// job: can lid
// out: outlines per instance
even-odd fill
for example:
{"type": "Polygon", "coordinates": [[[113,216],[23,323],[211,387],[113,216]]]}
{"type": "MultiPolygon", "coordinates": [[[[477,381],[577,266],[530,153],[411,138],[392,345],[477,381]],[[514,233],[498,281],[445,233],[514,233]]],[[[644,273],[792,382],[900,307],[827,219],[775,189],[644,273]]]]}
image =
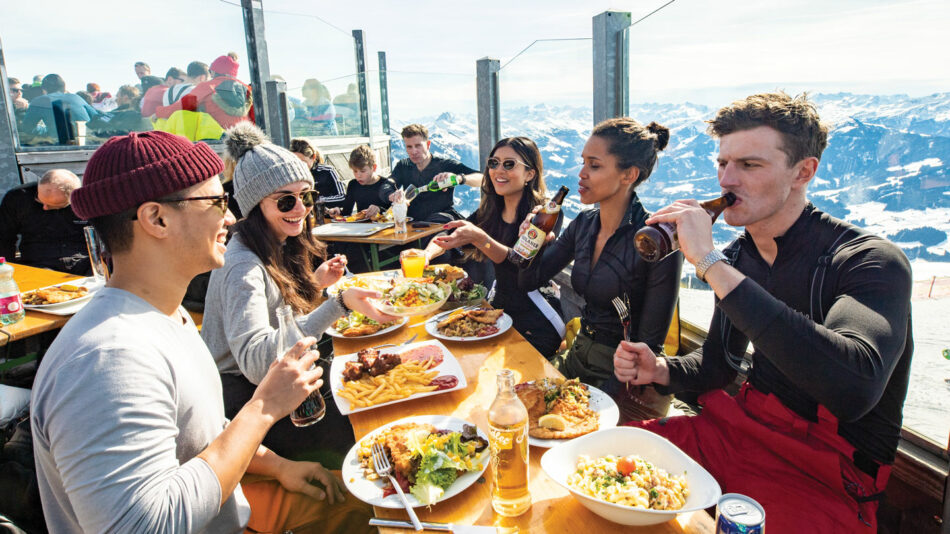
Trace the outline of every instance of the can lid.
{"type": "Polygon", "coordinates": [[[719,513],[735,523],[743,525],[757,525],[763,523],[765,519],[765,512],[763,507],[758,502],[747,496],[734,493],[723,495],[718,504],[719,513]]]}

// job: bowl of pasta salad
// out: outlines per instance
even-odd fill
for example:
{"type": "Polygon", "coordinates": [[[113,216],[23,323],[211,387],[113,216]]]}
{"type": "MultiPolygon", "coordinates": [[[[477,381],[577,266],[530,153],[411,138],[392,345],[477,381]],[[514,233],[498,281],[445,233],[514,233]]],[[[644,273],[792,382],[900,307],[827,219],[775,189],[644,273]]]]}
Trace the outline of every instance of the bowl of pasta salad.
{"type": "Polygon", "coordinates": [[[597,431],[551,448],[541,457],[541,466],[551,478],[566,489],[588,509],[606,519],[624,525],[654,525],[672,520],[680,513],[700,510],[716,505],[721,495],[721,489],[713,477],[701,466],[665,438],[643,429],[628,427],[617,427],[597,431]]]}

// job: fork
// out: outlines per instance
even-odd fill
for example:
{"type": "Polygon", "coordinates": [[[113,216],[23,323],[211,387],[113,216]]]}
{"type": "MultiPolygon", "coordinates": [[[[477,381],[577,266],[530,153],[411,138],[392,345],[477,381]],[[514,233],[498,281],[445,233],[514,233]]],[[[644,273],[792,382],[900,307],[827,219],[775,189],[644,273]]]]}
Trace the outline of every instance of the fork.
{"type": "MultiPolygon", "coordinates": [[[[623,336],[625,341],[630,341],[629,328],[630,323],[628,307],[623,299],[618,296],[613,298],[611,302],[617,313],[623,328],[623,336]]],[[[627,392],[630,388],[630,385],[628,381],[625,385],[627,392]]]]}
{"type": "Polygon", "coordinates": [[[382,446],[377,441],[372,448],[372,457],[375,471],[382,476],[387,476],[397,492],[403,504],[409,515],[415,530],[420,531],[424,529],[412,507],[409,503],[403,491],[398,482],[392,474],[393,468],[382,446]]]}
{"type": "Polygon", "coordinates": [[[398,346],[407,345],[413,342],[418,336],[417,333],[407,340],[399,344],[391,343],[381,345],[377,346],[371,347],[371,349],[378,349],[388,347],[393,347],[398,346]]]}

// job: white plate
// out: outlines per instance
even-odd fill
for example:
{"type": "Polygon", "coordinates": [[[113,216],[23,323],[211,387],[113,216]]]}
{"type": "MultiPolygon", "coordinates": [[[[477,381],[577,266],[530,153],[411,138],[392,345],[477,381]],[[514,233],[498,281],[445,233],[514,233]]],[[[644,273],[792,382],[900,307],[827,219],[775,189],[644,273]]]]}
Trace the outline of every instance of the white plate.
{"type": "Polygon", "coordinates": [[[326,333],[332,337],[342,339],[357,339],[368,338],[382,335],[393,331],[405,325],[409,320],[408,316],[403,318],[404,319],[398,321],[393,325],[371,334],[360,336],[345,336],[339,332],[332,326],[327,329],[326,333]]]}
{"type": "MultiPolygon", "coordinates": [[[[595,387],[588,385],[590,393],[590,408],[599,414],[599,430],[616,427],[620,417],[618,405],[609,395],[595,387]]],[[[529,444],[540,447],[549,448],[579,438],[561,439],[542,439],[529,436],[529,444]]]]}
{"type": "Polygon", "coordinates": [[[384,302],[385,299],[376,299],[375,302],[378,309],[390,315],[406,317],[425,315],[435,312],[447,301],[448,297],[451,293],[451,289],[448,283],[436,283],[442,290],[445,296],[439,301],[421,306],[411,306],[389,305],[384,302]]]}
{"type": "Polygon", "coordinates": [[[425,325],[425,329],[428,334],[439,339],[450,341],[479,341],[493,338],[502,334],[512,327],[513,323],[512,318],[505,313],[494,323],[498,330],[495,334],[479,337],[446,336],[438,332],[438,322],[445,318],[456,310],[452,310],[437,315],[426,321],[425,325]]]}
{"type": "Polygon", "coordinates": [[[426,345],[436,345],[443,351],[443,361],[437,366],[431,369],[438,371],[438,376],[450,375],[457,377],[458,383],[454,388],[417,393],[408,397],[366,407],[352,408],[348,400],[339,396],[337,392],[343,387],[342,373],[346,363],[357,360],[357,353],[333,357],[330,369],[330,385],[334,400],[342,415],[347,415],[405,401],[467,388],[467,382],[463,370],[454,355],[439,340],[429,340],[402,346],[392,347],[380,351],[386,353],[395,353],[399,354],[413,348],[426,345]]]}
{"type": "MultiPolygon", "coordinates": [[[[88,278],[79,279],[43,287],[38,289],[44,289],[66,285],[81,286],[87,288],[88,292],[85,296],[59,303],[38,305],[32,304],[24,304],[24,308],[59,315],[69,315],[75,313],[84,306],[101,286],[101,284],[97,284],[94,277],[86,277],[88,278]]],[[[29,291],[22,293],[29,293],[29,291]]]]}
{"type": "Polygon", "coordinates": [[[571,493],[578,501],[593,512],[611,521],[625,525],[651,525],[663,523],[674,519],[677,514],[694,511],[700,511],[716,504],[721,496],[721,490],[715,479],[700,465],[669,441],[658,435],[643,429],[631,427],[617,427],[602,430],[571,440],[550,449],[541,457],[541,466],[548,476],[571,493]],[[576,470],[576,462],[581,453],[595,459],[611,454],[620,457],[635,454],[672,474],[685,474],[689,495],[683,508],[675,511],[651,510],[611,503],[582,493],[566,485],[567,477],[576,470]]]}
{"type": "MultiPolygon", "coordinates": [[[[447,429],[455,431],[462,431],[463,425],[475,425],[459,418],[448,416],[430,416],[415,416],[404,418],[381,427],[368,434],[351,448],[344,460],[341,474],[346,487],[353,496],[373,506],[395,509],[402,509],[403,505],[397,493],[383,498],[384,480],[370,481],[363,478],[363,470],[357,458],[357,450],[361,441],[373,438],[381,432],[394,425],[406,423],[428,423],[439,429],[447,429]]],[[[437,502],[441,502],[461,493],[481,477],[489,463],[490,447],[483,450],[480,457],[481,469],[464,473],[449,487],[437,502]]],[[[406,498],[412,507],[424,506],[412,495],[406,492],[406,498]]],[[[478,435],[487,441],[487,436],[481,429],[477,429],[478,435]]]]}

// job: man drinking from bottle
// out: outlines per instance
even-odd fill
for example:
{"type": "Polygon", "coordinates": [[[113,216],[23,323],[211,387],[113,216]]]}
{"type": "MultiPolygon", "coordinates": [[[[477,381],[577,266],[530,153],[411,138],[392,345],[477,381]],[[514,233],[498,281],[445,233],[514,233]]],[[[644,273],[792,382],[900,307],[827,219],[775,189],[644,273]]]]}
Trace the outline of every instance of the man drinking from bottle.
{"type": "Polygon", "coordinates": [[[819,211],[807,199],[807,187],[818,171],[821,155],[827,143],[827,129],[806,97],[776,93],[754,95],[720,110],[708,129],[719,140],[718,177],[723,193],[733,192],[738,200],[723,212],[727,224],[745,227],[745,233],[720,253],[713,245],[710,216],[695,200],[679,201],[658,211],[646,223],[675,223],[682,253],[716,294],[717,305],[703,347],[685,356],[657,358],[645,344],[621,342],[614,356],[615,374],[623,383],[655,385],[661,392],[701,394],[702,415],[630,423],[666,436],[710,471],[726,491],[746,494],[764,505],[769,532],[876,532],[876,510],[895,457],[913,347],[910,324],[911,271],[907,259],[894,244],[819,211]],[[720,389],[733,382],[740,372],[748,376],[735,398],[720,389]],[[750,341],[754,350],[750,361],[743,358],[750,341]]]}

